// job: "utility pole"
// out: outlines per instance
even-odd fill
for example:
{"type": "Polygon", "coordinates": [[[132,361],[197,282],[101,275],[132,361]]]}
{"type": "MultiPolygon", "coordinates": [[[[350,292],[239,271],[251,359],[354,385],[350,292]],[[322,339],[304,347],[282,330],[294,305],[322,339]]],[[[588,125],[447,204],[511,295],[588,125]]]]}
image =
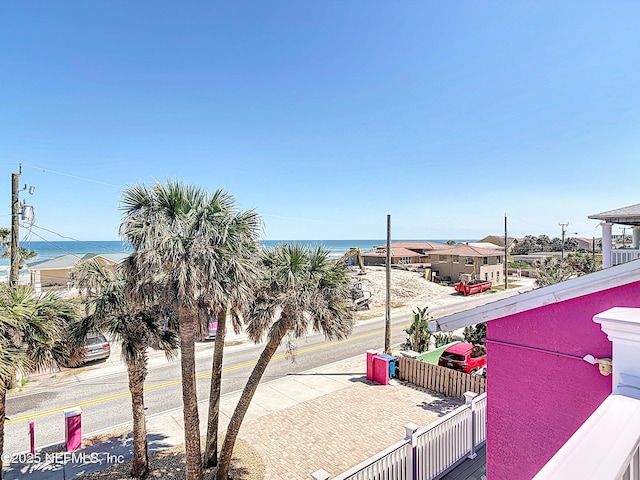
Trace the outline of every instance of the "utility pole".
{"type": "Polygon", "coordinates": [[[386,354],[391,354],[391,329],[390,306],[391,299],[390,296],[391,270],[391,215],[387,215],[387,231],[386,254],[386,295],[385,318],[385,341],[384,350],[386,354]]]}
{"type": "Polygon", "coordinates": [[[10,249],[11,261],[9,281],[9,286],[14,287],[18,286],[20,257],[19,246],[19,179],[21,172],[21,165],[19,168],[19,173],[12,173],[12,191],[11,214],[11,236],[10,249]]]}
{"type": "Polygon", "coordinates": [[[626,247],[626,241],[625,243],[626,237],[626,231],[628,227],[622,227],[622,249],[625,249],[626,247]]]}
{"type": "Polygon", "coordinates": [[[504,289],[506,293],[508,286],[508,245],[507,222],[507,216],[505,212],[504,223],[504,251],[505,255],[504,262],[504,289]]]}
{"type": "Polygon", "coordinates": [[[564,258],[565,242],[565,237],[566,227],[567,227],[569,223],[565,223],[558,223],[559,227],[560,225],[562,230],[561,235],[561,260],[565,259],[564,258]]]}

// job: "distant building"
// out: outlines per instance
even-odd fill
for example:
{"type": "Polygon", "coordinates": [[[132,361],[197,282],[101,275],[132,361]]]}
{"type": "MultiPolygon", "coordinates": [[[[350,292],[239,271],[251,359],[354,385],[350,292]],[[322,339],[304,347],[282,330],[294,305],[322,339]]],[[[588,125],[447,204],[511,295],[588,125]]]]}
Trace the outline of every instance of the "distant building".
{"type": "Polygon", "coordinates": [[[640,204],[633,205],[603,212],[598,214],[591,215],[587,218],[601,221],[602,233],[602,244],[603,268],[606,268],[631,261],[640,258],[640,204]],[[631,241],[629,245],[623,245],[623,248],[617,248],[614,245],[612,229],[614,225],[624,226],[622,231],[629,230],[631,234],[631,241]]]}
{"type": "MultiPolygon", "coordinates": [[[[423,241],[425,242],[391,242],[391,265],[414,265],[427,266],[430,262],[430,252],[442,249],[451,248],[447,245],[438,243],[423,241]]],[[[386,245],[378,245],[372,250],[362,254],[365,266],[376,266],[385,265],[386,259],[386,245]]]]}
{"type": "Polygon", "coordinates": [[[439,249],[430,253],[432,276],[441,278],[449,277],[454,281],[458,281],[463,274],[471,275],[475,278],[483,280],[489,280],[498,283],[504,280],[504,254],[501,250],[481,248],[468,245],[457,245],[444,249],[439,249]]]}
{"type": "Polygon", "coordinates": [[[30,282],[36,291],[40,291],[41,287],[62,286],[68,286],[71,281],[71,271],[75,268],[77,264],[90,259],[94,259],[104,266],[112,268],[126,258],[129,254],[125,253],[103,254],[93,254],[80,255],[68,254],[47,260],[39,261],[28,264],[31,278],[30,282]]]}
{"type": "MultiPolygon", "coordinates": [[[[501,235],[489,235],[475,243],[490,243],[500,247],[504,248],[504,235],[500,236],[501,235]]],[[[507,239],[510,251],[515,242],[522,240],[522,238],[512,237],[508,236],[507,239]]]]}
{"type": "Polygon", "coordinates": [[[601,239],[597,238],[575,237],[578,243],[578,248],[581,250],[594,251],[600,251],[600,240],[601,239]]]}

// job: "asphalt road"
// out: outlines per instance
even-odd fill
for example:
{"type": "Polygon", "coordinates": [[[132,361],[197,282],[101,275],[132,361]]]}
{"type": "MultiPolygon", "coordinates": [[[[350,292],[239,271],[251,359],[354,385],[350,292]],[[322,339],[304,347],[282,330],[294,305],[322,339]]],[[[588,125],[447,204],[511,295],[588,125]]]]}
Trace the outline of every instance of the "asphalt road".
{"type": "MultiPolygon", "coordinates": [[[[131,411],[127,377],[124,367],[112,368],[99,369],[104,365],[99,363],[78,369],[71,375],[61,377],[59,381],[49,380],[50,385],[27,388],[27,393],[9,396],[6,403],[6,416],[4,453],[18,453],[29,449],[29,421],[35,421],[36,447],[64,441],[64,410],[78,406],[82,408],[82,432],[94,432],[131,421],[131,411]]],[[[297,353],[293,359],[287,357],[285,345],[277,352],[266,371],[262,381],[268,381],[290,374],[304,371],[351,357],[372,348],[381,349],[384,344],[384,320],[377,319],[363,322],[356,326],[351,336],[343,341],[327,342],[322,335],[315,334],[296,341],[297,353]]],[[[145,407],[149,415],[182,406],[179,359],[169,361],[156,354],[151,361],[145,387],[145,407]]],[[[225,347],[222,394],[242,389],[263,346],[244,343],[225,347]]],[[[198,399],[208,398],[213,347],[213,342],[197,344],[196,368],[198,399]]],[[[410,323],[411,315],[393,317],[392,344],[402,343],[407,335],[402,331],[410,323]]]]}
{"type": "MultiPolygon", "coordinates": [[[[13,454],[29,450],[29,421],[35,421],[36,448],[65,441],[64,410],[78,406],[82,407],[82,431],[88,433],[108,429],[131,421],[131,411],[126,370],[119,362],[119,354],[115,350],[108,363],[90,365],[79,369],[65,370],[64,375],[29,384],[23,393],[9,394],[6,404],[6,420],[4,430],[4,453],[13,454]]],[[[290,374],[297,373],[362,354],[369,349],[382,349],[384,344],[384,318],[361,321],[348,339],[329,343],[322,335],[314,334],[296,341],[297,352],[293,360],[286,355],[286,345],[281,347],[272,360],[261,381],[269,381],[290,374]]],[[[159,413],[182,406],[179,359],[167,360],[157,352],[151,356],[148,375],[145,385],[145,407],[148,415],[159,413]]],[[[262,349],[262,345],[255,345],[246,341],[230,341],[225,347],[222,394],[242,389],[262,349]]],[[[199,400],[207,398],[209,392],[213,342],[196,344],[196,369],[199,400]]],[[[435,309],[430,313],[436,318],[500,299],[504,294],[481,295],[462,303],[435,309]]],[[[407,338],[404,330],[411,322],[412,314],[392,315],[392,345],[400,344],[407,338]]]]}

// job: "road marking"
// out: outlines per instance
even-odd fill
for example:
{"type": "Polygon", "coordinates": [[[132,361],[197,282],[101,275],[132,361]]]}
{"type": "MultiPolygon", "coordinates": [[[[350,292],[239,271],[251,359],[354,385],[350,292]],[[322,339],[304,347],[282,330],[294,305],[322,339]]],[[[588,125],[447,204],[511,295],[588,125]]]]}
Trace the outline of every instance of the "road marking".
{"type": "MultiPolygon", "coordinates": [[[[9,425],[50,415],[64,412],[66,410],[78,407],[84,407],[122,398],[130,395],[129,389],[118,393],[65,406],[25,415],[20,416],[5,420],[5,425],[9,425]]],[[[344,339],[316,345],[296,350],[295,355],[301,354],[332,347],[339,344],[347,343],[380,334],[383,330],[378,330],[368,333],[362,334],[344,339]]],[[[181,378],[169,381],[159,383],[144,387],[145,392],[176,385],[181,383],[181,378]]],[[[253,367],[258,361],[252,361],[224,368],[221,372],[225,373],[246,368],[253,367]]],[[[284,359],[290,356],[289,352],[272,356],[271,361],[284,359]]],[[[196,378],[206,378],[210,376],[211,372],[205,372],[196,375],[196,378]]],[[[410,324],[392,327],[391,330],[403,329],[409,326],[410,324]]]]}

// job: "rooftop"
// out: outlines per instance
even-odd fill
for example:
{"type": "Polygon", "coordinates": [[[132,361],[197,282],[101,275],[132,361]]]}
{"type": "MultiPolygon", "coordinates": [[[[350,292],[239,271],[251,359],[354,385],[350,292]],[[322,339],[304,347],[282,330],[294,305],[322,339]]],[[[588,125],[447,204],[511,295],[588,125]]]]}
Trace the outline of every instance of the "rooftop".
{"type": "Polygon", "coordinates": [[[634,205],[628,206],[592,215],[588,216],[589,219],[602,220],[609,223],[622,224],[627,225],[640,226],[640,204],[636,204],[634,205]]]}

